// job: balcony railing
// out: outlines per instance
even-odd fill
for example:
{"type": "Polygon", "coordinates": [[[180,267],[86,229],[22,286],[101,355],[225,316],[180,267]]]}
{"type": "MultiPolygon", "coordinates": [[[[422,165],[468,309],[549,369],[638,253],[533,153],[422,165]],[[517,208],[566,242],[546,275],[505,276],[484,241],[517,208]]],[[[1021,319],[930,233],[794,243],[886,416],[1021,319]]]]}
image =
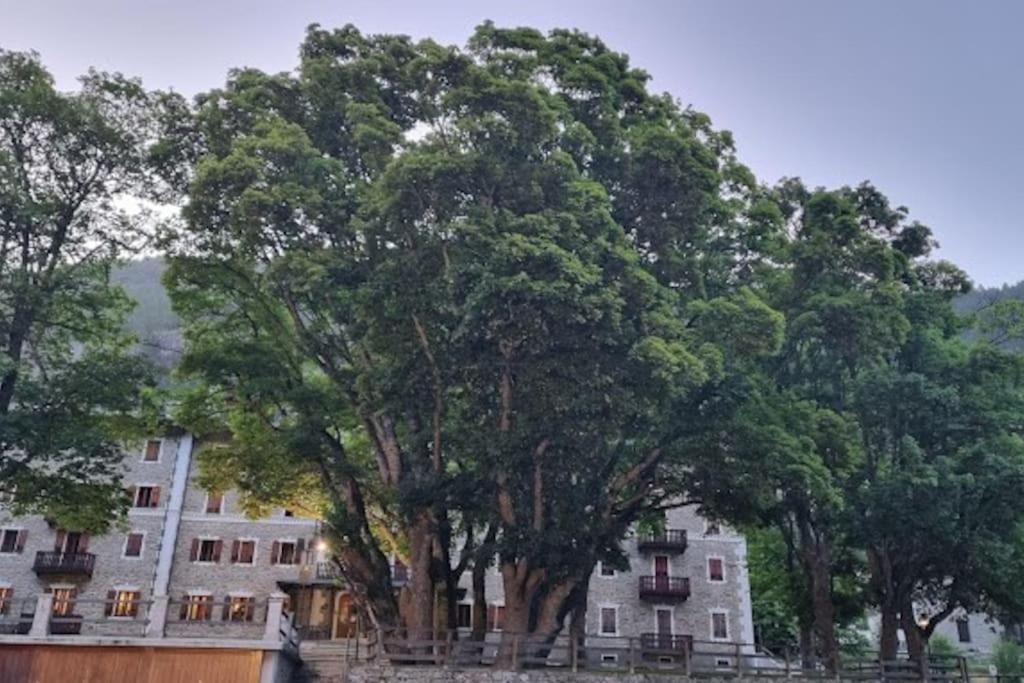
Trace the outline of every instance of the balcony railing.
{"type": "Polygon", "coordinates": [[[651,552],[656,551],[678,553],[685,551],[687,544],[687,535],[685,530],[675,529],[671,529],[654,533],[641,534],[638,539],[638,548],[640,552],[651,552]]]}
{"type": "Polygon", "coordinates": [[[693,637],[690,635],[679,635],[660,633],[643,633],[641,636],[641,648],[646,651],[655,651],[676,652],[681,653],[686,651],[693,652],[693,637]]]}
{"type": "Polygon", "coordinates": [[[661,576],[641,576],[639,583],[639,595],[640,599],[657,600],[672,602],[685,601],[690,595],[690,583],[688,578],[661,576]]]}
{"type": "Polygon", "coordinates": [[[39,575],[77,575],[92,576],[96,556],[91,553],[68,553],[52,551],[38,551],[32,569],[39,575]]]}

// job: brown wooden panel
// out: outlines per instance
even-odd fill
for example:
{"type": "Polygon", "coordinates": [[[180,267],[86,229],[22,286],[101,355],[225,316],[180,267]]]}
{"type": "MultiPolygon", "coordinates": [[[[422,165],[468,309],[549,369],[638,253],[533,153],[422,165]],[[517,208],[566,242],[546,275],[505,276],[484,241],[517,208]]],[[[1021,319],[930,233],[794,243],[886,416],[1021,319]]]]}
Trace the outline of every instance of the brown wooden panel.
{"type": "Polygon", "coordinates": [[[261,651],[236,650],[117,647],[20,646],[0,646],[0,683],[108,683],[126,681],[137,683],[258,683],[262,658],[261,651]]]}

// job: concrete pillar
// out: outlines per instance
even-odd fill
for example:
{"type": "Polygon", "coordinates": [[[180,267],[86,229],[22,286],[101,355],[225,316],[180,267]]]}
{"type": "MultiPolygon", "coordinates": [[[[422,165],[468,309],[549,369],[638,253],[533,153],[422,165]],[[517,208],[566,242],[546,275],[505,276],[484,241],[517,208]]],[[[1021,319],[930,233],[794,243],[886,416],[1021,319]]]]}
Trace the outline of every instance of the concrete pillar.
{"type": "Polygon", "coordinates": [[[53,607],[53,593],[42,593],[37,598],[37,602],[32,624],[30,630],[29,635],[35,637],[44,637],[48,635],[49,623],[53,607]]]}
{"type": "Polygon", "coordinates": [[[160,638],[164,637],[167,618],[169,597],[166,595],[153,596],[148,615],[148,621],[145,633],[146,637],[160,638]]]}
{"type": "Polygon", "coordinates": [[[284,599],[288,596],[280,592],[274,592],[269,596],[268,601],[267,613],[265,627],[264,640],[268,641],[279,642],[281,638],[280,630],[281,632],[284,599]]]}

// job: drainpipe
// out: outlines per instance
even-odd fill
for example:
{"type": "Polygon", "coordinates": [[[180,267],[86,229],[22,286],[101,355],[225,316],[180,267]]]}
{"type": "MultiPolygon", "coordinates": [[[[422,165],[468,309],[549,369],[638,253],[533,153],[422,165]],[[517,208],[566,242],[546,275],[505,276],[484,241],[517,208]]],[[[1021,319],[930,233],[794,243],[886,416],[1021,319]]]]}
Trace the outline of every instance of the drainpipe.
{"type": "Polygon", "coordinates": [[[179,439],[172,479],[172,485],[166,508],[162,534],[152,593],[152,602],[146,636],[151,637],[163,637],[166,621],[169,596],[167,594],[181,519],[193,447],[193,437],[189,432],[179,439]]]}

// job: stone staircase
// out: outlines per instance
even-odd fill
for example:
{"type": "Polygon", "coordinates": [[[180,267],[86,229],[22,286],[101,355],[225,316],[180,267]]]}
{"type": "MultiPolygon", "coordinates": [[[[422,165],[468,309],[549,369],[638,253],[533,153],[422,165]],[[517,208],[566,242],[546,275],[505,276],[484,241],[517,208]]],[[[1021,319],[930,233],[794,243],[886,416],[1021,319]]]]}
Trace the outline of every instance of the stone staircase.
{"type": "Polygon", "coordinates": [[[367,641],[361,640],[357,645],[355,639],[346,640],[314,640],[301,642],[299,652],[303,664],[297,681],[313,683],[345,683],[348,664],[357,661],[365,661],[369,649],[367,641]]]}

